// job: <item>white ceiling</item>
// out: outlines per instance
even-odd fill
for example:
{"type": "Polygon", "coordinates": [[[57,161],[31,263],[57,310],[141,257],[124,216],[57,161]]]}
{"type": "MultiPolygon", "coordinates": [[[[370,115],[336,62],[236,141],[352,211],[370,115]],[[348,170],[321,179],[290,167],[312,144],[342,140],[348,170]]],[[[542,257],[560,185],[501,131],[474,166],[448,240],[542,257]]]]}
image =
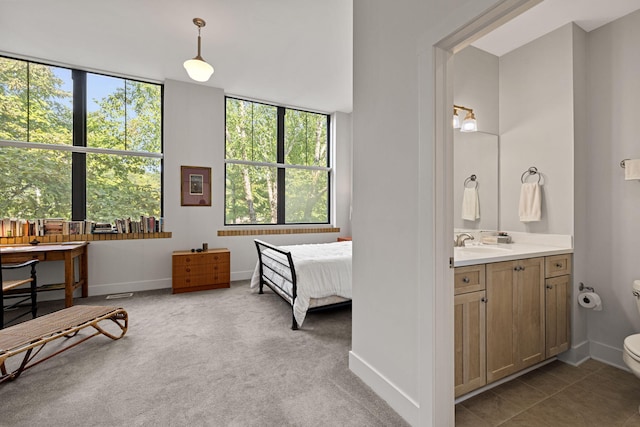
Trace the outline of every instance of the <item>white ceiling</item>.
{"type": "Polygon", "coordinates": [[[473,46],[498,56],[500,56],[568,23],[574,22],[586,31],[589,32],[607,23],[640,9],[640,0],[544,0],[539,4],[487,35],[473,43],[473,46]]]}
{"type": "MultiPolygon", "coordinates": [[[[215,67],[215,73],[205,85],[222,88],[230,94],[324,112],[352,110],[352,0],[42,0],[0,0],[0,52],[86,69],[150,80],[162,81],[166,79],[189,81],[181,62],[196,55],[197,29],[191,20],[196,16],[205,19],[207,24],[202,31],[202,57],[215,67]]],[[[524,14],[476,42],[474,46],[499,56],[573,20],[588,31],[640,8],[640,0],[546,0],[524,14]]]]}
{"type": "Polygon", "coordinates": [[[16,54],[80,68],[160,81],[167,79],[190,81],[182,65],[185,60],[193,58],[197,51],[197,28],[191,20],[195,17],[203,18],[207,24],[202,30],[202,57],[216,69],[213,75],[205,85],[224,89],[226,93],[324,112],[352,111],[352,2],[348,0],[33,0],[0,0],[0,52],[16,54]]]}

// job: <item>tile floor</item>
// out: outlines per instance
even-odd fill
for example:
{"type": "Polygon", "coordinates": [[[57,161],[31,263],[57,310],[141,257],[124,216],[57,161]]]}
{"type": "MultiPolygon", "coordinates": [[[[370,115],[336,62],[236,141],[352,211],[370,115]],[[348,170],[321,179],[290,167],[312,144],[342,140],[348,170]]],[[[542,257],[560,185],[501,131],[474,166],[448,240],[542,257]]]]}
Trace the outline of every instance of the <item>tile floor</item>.
{"type": "Polygon", "coordinates": [[[630,373],[590,359],[577,368],[559,361],[553,362],[539,369],[457,404],[455,409],[456,427],[513,426],[541,427],[552,426],[640,427],[640,379],[630,373]]]}

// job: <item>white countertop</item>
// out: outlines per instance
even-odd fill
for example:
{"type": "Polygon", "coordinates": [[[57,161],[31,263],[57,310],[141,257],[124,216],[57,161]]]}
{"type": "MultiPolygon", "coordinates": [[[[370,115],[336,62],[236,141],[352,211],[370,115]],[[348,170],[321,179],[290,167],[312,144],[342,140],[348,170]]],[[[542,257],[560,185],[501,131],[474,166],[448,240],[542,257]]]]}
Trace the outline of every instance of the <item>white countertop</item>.
{"type": "Polygon", "coordinates": [[[454,247],[454,267],[482,264],[520,259],[571,253],[573,253],[573,248],[569,246],[562,246],[528,243],[512,243],[508,244],[487,245],[483,244],[474,244],[463,247],[454,247]]]}

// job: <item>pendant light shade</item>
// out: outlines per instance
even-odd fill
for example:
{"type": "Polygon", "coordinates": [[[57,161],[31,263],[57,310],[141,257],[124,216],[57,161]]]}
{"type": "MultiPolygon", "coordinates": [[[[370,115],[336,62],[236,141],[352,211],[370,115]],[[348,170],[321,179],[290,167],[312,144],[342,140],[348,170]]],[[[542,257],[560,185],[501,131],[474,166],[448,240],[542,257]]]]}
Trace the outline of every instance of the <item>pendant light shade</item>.
{"type": "Polygon", "coordinates": [[[193,22],[198,28],[198,34],[197,55],[192,59],[185,61],[183,65],[189,76],[192,79],[199,82],[206,82],[214,72],[214,68],[201,57],[201,37],[200,32],[202,27],[206,26],[206,22],[200,18],[194,18],[193,22]]]}

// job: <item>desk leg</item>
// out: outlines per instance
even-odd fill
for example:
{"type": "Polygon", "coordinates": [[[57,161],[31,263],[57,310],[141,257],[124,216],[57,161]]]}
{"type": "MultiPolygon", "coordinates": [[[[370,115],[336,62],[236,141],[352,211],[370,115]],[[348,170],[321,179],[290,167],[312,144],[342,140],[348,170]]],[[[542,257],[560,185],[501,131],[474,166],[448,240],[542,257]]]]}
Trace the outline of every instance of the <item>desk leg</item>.
{"type": "Polygon", "coordinates": [[[65,307],[69,307],[73,306],[73,297],[75,281],[74,262],[74,258],[70,251],[65,252],[65,257],[64,261],[65,265],[65,307]]]}
{"type": "Polygon", "coordinates": [[[88,297],[88,247],[84,246],[79,258],[79,280],[81,281],[82,297],[84,298],[88,297]]]}

